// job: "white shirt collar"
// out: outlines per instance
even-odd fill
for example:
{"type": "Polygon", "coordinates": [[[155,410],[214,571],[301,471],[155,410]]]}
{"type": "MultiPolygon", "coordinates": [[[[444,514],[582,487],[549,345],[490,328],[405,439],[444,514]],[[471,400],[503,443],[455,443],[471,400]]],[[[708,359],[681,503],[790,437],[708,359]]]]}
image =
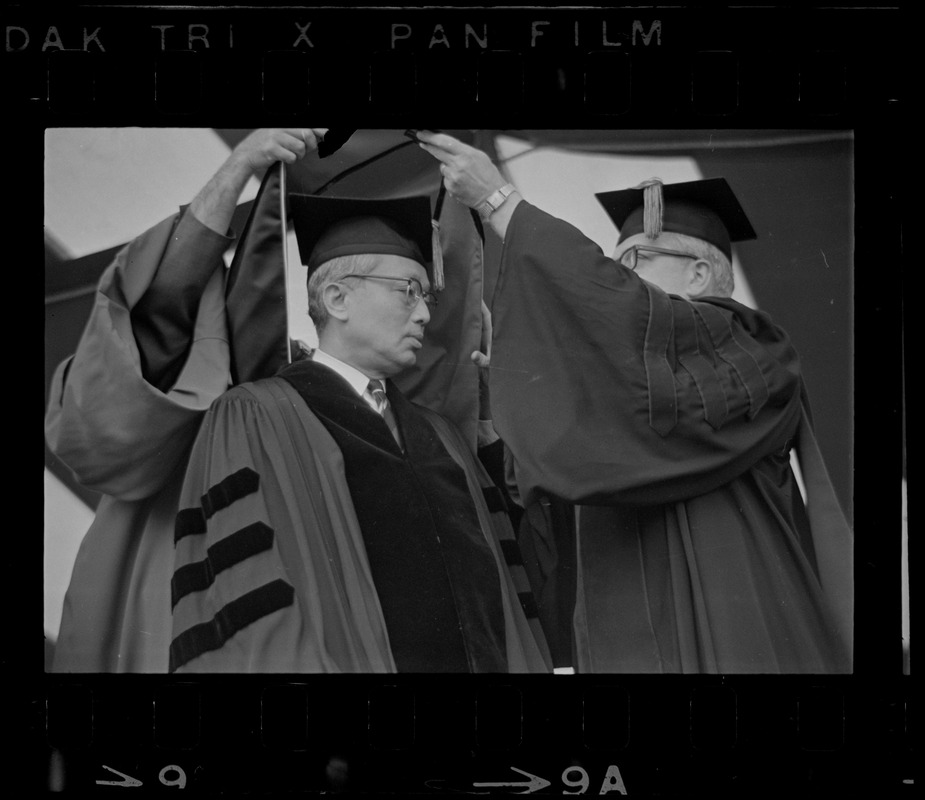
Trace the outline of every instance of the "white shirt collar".
{"type": "Polygon", "coordinates": [[[362,396],[366,391],[369,383],[371,379],[358,370],[354,367],[317,348],[312,353],[312,361],[323,364],[336,372],[348,382],[358,395],[362,396]]]}

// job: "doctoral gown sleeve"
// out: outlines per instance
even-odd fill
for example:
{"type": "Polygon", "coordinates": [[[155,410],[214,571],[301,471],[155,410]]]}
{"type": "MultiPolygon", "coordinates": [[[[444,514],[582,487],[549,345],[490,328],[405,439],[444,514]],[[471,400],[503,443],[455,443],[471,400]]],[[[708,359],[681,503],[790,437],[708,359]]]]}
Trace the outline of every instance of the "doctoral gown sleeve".
{"type": "Polygon", "coordinates": [[[175,569],[171,585],[173,624],[169,670],[181,672],[390,672],[395,670],[382,615],[344,473],[343,456],[332,438],[287,382],[277,378],[228,390],[206,414],[189,460],[175,530],[175,569]]]}
{"type": "Polygon", "coordinates": [[[53,378],[45,425],[46,439],[51,449],[86,487],[123,500],[147,498],[161,489],[187,452],[202,414],[229,383],[228,349],[224,305],[220,249],[204,227],[186,227],[172,216],[147,231],[122,250],[101,278],[91,315],[74,355],[60,365],[53,378]],[[167,392],[147,381],[130,311],[146,293],[163,261],[182,257],[185,262],[212,265],[195,317],[192,335],[187,331],[178,345],[148,352],[161,369],[173,370],[178,374],[167,392]]]}
{"type": "Polygon", "coordinates": [[[785,334],[765,315],[728,300],[693,302],[664,293],[611,259],[574,227],[522,201],[514,211],[503,246],[501,272],[493,301],[494,334],[491,373],[492,409],[495,427],[514,455],[518,481],[527,502],[540,491],[585,504],[672,502],[703,493],[725,483],[768,454],[787,449],[800,418],[800,376],[797,356],[785,334]]]}
{"type": "Polygon", "coordinates": [[[191,344],[195,321],[201,299],[209,280],[221,262],[222,255],[232,242],[232,238],[220,235],[204,225],[187,209],[179,216],[164,253],[150,283],[131,310],[132,329],[139,351],[142,374],[149,383],[166,393],[173,386],[183,366],[184,358],[191,344]]]}

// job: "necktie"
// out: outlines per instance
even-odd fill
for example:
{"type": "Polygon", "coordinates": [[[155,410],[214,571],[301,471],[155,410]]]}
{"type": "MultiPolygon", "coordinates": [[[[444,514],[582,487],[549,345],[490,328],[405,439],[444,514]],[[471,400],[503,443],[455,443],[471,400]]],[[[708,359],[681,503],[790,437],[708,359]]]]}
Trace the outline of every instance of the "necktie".
{"type": "Polygon", "coordinates": [[[401,439],[396,419],[390,407],[383,384],[378,380],[371,380],[368,385],[367,390],[372,397],[378,411],[388,426],[396,442],[402,447],[401,439]]]}

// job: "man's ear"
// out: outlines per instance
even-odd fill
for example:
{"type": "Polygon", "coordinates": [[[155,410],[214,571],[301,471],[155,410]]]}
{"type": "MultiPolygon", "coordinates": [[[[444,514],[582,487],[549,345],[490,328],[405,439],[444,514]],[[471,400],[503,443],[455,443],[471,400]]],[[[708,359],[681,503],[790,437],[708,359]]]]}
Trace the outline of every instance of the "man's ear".
{"type": "Polygon", "coordinates": [[[713,272],[712,265],[704,259],[698,259],[690,266],[688,289],[687,294],[692,299],[709,295],[712,290],[713,276],[713,272]]]}
{"type": "Polygon", "coordinates": [[[331,283],[324,287],[322,294],[322,298],[328,314],[331,317],[342,321],[346,320],[349,314],[349,291],[347,287],[341,283],[331,283]]]}

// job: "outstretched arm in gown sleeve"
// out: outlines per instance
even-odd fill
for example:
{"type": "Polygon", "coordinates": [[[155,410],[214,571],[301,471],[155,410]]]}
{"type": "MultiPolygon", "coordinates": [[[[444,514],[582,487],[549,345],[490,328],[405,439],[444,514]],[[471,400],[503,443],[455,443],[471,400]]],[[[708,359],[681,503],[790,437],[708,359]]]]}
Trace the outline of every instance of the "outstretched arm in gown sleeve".
{"type": "Polygon", "coordinates": [[[800,375],[798,358],[786,335],[765,314],[724,299],[694,302],[667,294],[603,254],[598,247],[574,227],[522,201],[514,211],[504,243],[501,271],[492,311],[495,321],[492,378],[494,426],[514,453],[521,482],[578,503],[664,503],[702,494],[732,479],[766,456],[787,449],[800,419],[800,375]]]}
{"type": "Polygon", "coordinates": [[[571,501],[591,503],[666,503],[703,493],[727,482],[767,455],[787,449],[800,419],[800,375],[798,358],[787,337],[766,315],[725,299],[694,302],[662,292],[607,256],[577,229],[525,202],[518,204],[507,228],[493,310],[492,402],[495,427],[514,453],[520,482],[571,501]]]}
{"type": "Polygon", "coordinates": [[[171,241],[151,283],[131,312],[133,331],[139,347],[143,376],[153,385],[166,392],[173,385],[183,364],[183,357],[188,349],[198,305],[208,279],[216,267],[216,261],[232,242],[230,227],[237,204],[248,181],[264,172],[274,162],[293,163],[315,149],[326,129],[257,129],[238,144],[219,169],[191,202],[180,223],[194,229],[201,239],[216,242],[215,247],[224,246],[220,253],[199,254],[177,245],[186,241],[186,237],[178,235],[171,241]]]}
{"type": "MultiPolygon", "coordinates": [[[[527,503],[537,490],[583,503],[662,503],[705,492],[731,479],[765,456],[788,447],[800,416],[800,380],[798,359],[785,334],[765,315],[725,299],[695,302],[668,295],[604,255],[600,248],[573,226],[541,211],[513,192],[489,217],[488,224],[503,241],[501,270],[492,302],[493,340],[491,375],[492,416],[495,428],[515,456],[518,481],[527,503]]],[[[422,148],[438,159],[448,193],[472,209],[506,182],[486,154],[447,135],[419,131],[422,148]]]]}
{"type": "Polygon", "coordinates": [[[228,385],[228,348],[223,303],[223,254],[232,240],[226,236],[235,205],[248,180],[275,160],[294,161],[313,148],[324,129],[259,130],[245,138],[183,213],[167,219],[140,235],[122,250],[100,280],[93,309],[76,352],[59,367],[54,377],[46,420],[46,438],[50,447],[88,488],[130,501],[155,493],[184,457],[203,411],[228,385]]]}

